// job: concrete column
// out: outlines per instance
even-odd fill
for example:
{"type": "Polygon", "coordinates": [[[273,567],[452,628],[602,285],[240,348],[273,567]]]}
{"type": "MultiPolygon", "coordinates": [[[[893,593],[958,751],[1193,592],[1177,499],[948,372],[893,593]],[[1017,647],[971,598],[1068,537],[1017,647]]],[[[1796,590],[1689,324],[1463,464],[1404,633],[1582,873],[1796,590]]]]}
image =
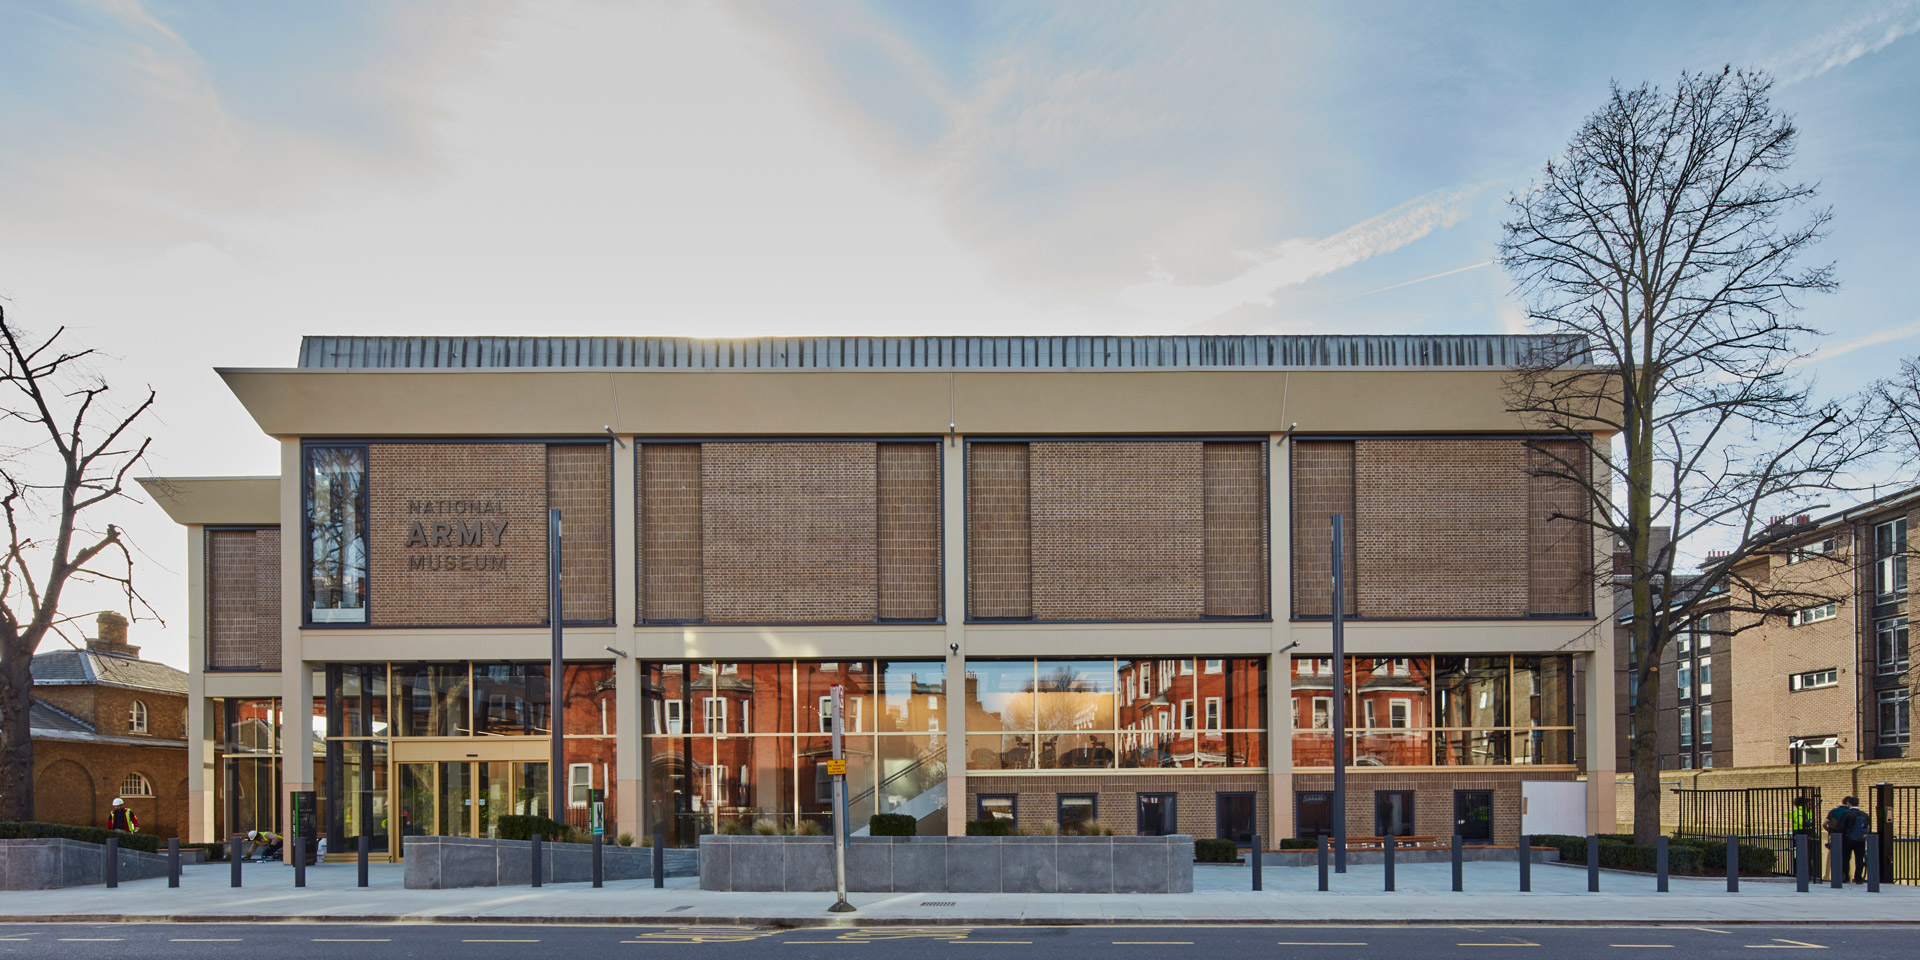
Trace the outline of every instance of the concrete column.
{"type": "Polygon", "coordinates": [[[950,436],[942,446],[942,531],[943,613],[948,644],[945,718],[947,770],[947,831],[950,836],[964,836],[966,822],[970,817],[966,797],[966,678],[965,674],[966,640],[965,500],[964,437],[950,436]]]}
{"type": "Polygon", "coordinates": [[[217,781],[215,739],[211,737],[213,705],[207,700],[205,688],[205,632],[206,616],[205,533],[202,525],[188,525],[187,530],[188,545],[187,584],[188,600],[188,691],[185,735],[187,746],[186,842],[210,842],[215,840],[215,788],[217,781]]]}
{"type": "MultiPolygon", "coordinates": [[[[1612,576],[1595,576],[1593,608],[1596,617],[1593,649],[1587,658],[1583,696],[1585,712],[1588,833],[1611,833],[1618,829],[1615,782],[1616,778],[1618,709],[1615,666],[1615,634],[1613,618],[1612,576]]],[[[1593,534],[1593,569],[1597,572],[1611,571],[1613,543],[1609,535],[1596,529],[1593,534]]],[[[1597,455],[1591,466],[1592,476],[1604,476],[1607,466],[1597,455]]]]}
{"type": "Polygon", "coordinates": [[[646,780],[642,763],[644,694],[642,664],[636,640],[637,600],[637,450],[632,437],[626,437],[624,449],[616,444],[613,450],[612,491],[612,532],[615,596],[615,648],[630,655],[615,659],[616,698],[616,801],[611,832],[632,832],[637,838],[647,834],[644,822],[646,780]]]}
{"type": "Polygon", "coordinates": [[[1289,644],[1291,607],[1290,502],[1290,444],[1280,435],[1273,436],[1269,445],[1269,567],[1272,634],[1268,682],[1268,771],[1269,820],[1264,831],[1268,842],[1277,844],[1278,838],[1294,836],[1290,705],[1291,654],[1280,650],[1289,644]]]}
{"type": "MultiPolygon", "coordinates": [[[[301,537],[303,511],[301,446],[298,438],[282,439],[280,499],[281,529],[285,538],[281,556],[282,570],[281,693],[282,795],[280,799],[279,831],[284,833],[292,826],[292,793],[314,789],[312,745],[312,666],[304,661],[302,638],[303,606],[305,602],[303,558],[306,546],[301,537]]],[[[291,863],[292,847],[288,844],[282,858],[291,863]]]]}

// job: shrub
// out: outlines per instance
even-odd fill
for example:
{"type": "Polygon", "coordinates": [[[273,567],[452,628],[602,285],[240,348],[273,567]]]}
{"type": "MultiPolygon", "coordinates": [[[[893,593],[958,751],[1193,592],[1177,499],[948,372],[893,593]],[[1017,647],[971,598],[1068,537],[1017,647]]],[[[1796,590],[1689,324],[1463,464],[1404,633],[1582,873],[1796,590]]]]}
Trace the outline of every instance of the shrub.
{"type": "Polygon", "coordinates": [[[1238,847],[1232,840],[1203,838],[1194,840],[1195,859],[1200,862],[1215,863],[1232,863],[1238,859],[1238,847]]]}
{"type": "MultiPolygon", "coordinates": [[[[1702,856],[1702,866],[1706,871],[1718,874],[1724,873],[1726,869],[1726,844],[1724,840],[1711,838],[1688,838],[1676,837],[1670,839],[1670,851],[1682,845],[1699,850],[1702,856]]],[[[1775,861],[1774,851],[1766,847],[1742,843],[1739,848],[1739,870],[1742,874],[1755,875],[1767,875],[1772,873],[1775,861]]]]}
{"type": "Polygon", "coordinates": [[[498,838],[508,840],[529,840],[536,833],[549,841],[563,842],[570,832],[570,828],[550,818],[536,815],[503,815],[498,818],[496,825],[498,838]]]}
{"type": "Polygon", "coordinates": [[[1110,828],[1105,826],[1094,820],[1089,820],[1082,823],[1078,835],[1089,836],[1114,836],[1114,831],[1110,828]]]}
{"type": "Polygon", "coordinates": [[[633,846],[635,839],[634,835],[629,832],[623,832],[618,834],[615,840],[616,845],[624,847],[629,847],[633,846]]]}
{"type": "Polygon", "coordinates": [[[795,831],[794,835],[801,836],[822,836],[826,831],[820,822],[812,820],[802,820],[795,831]]]}
{"type": "Polygon", "coordinates": [[[121,848],[158,854],[164,845],[162,839],[156,835],[113,831],[96,827],[26,821],[0,822],[0,839],[66,839],[102,845],[110,838],[117,839],[121,848]]]}
{"type": "Polygon", "coordinates": [[[722,835],[736,836],[741,835],[747,835],[752,832],[749,825],[736,821],[728,821],[720,824],[718,832],[722,835]]]}
{"type": "Polygon", "coordinates": [[[1015,826],[1012,820],[992,818],[967,821],[966,827],[966,836],[1016,836],[1015,826]]]}
{"type": "Polygon", "coordinates": [[[1318,845],[1317,838],[1280,838],[1278,849],[1284,850],[1297,849],[1316,849],[1318,845]]]}
{"type": "Polygon", "coordinates": [[[877,837],[882,836],[915,836],[917,832],[917,822],[914,817],[903,814],[873,814],[869,821],[869,835],[877,837]]]}
{"type": "Polygon", "coordinates": [[[754,822],[751,829],[754,834],[765,836],[771,836],[782,835],[784,832],[782,823],[770,818],[762,818],[754,822]]]}

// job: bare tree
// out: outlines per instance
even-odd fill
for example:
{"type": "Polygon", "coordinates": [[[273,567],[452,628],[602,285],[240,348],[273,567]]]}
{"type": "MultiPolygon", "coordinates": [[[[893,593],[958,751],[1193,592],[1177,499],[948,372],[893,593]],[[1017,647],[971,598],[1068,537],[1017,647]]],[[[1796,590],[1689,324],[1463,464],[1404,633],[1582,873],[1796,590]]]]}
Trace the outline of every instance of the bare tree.
{"type": "Polygon", "coordinates": [[[1871,384],[1866,392],[1873,426],[1881,435],[1886,445],[1883,452],[1897,477],[1911,478],[1920,466],[1920,358],[1904,359],[1897,374],[1871,384]]]}
{"type": "Polygon", "coordinates": [[[0,820],[32,820],[34,813],[31,707],[33,695],[32,656],[42,640],[79,616],[63,616],[60,604],[70,583],[109,582],[123,592],[128,605],[152,611],[134,588],[131,555],[122,530],[110,523],[99,529],[88,522],[100,506],[123,496],[129,471],[142,460],[151,438],[135,438],[131,428],[155,403],[152,389],[132,409],[115,409],[107,398],[110,384],[89,369],[92,349],[69,350],[59,343],[64,328],[36,344],[0,312],[0,379],[5,396],[0,413],[0,505],[9,538],[0,569],[0,785],[0,820]]]}
{"type": "Polygon", "coordinates": [[[1733,571],[1796,533],[1776,518],[1813,508],[1829,493],[1848,488],[1847,474],[1866,448],[1857,409],[1819,402],[1793,368],[1814,330],[1793,320],[1801,295],[1834,290],[1832,266],[1798,263],[1824,235],[1830,211],[1812,207],[1815,187],[1785,180],[1798,135],[1792,119],[1772,108],[1767,74],[1728,69],[1716,74],[1683,74],[1673,89],[1614,86],[1606,105],[1588,118],[1538,182],[1511,198],[1500,252],[1538,332],[1554,335],[1508,381],[1509,406],[1533,427],[1578,442],[1536,443],[1535,473],[1574,484],[1585,491],[1585,513],[1557,516],[1596,528],[1622,545],[1627,561],[1617,577],[1631,592],[1638,689],[1633,755],[1635,839],[1650,843],[1660,831],[1654,692],[1666,641],[1710,612],[1750,613],[1746,625],[1832,599],[1816,584],[1777,588],[1733,571]],[[1682,553],[1701,554],[1705,547],[1718,547],[1694,573],[1675,573],[1682,553]],[[1659,542],[1654,527],[1671,527],[1671,540],[1659,542]]]}

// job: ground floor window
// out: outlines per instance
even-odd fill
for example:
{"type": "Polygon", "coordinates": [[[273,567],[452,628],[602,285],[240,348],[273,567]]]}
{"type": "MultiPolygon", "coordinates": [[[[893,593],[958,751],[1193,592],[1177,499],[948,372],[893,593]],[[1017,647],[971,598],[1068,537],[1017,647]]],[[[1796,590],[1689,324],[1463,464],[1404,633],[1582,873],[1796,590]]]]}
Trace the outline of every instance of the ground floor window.
{"type": "Polygon", "coordinates": [[[1455,790],[1454,795],[1454,813],[1455,823],[1454,832],[1462,837],[1463,842],[1489,842],[1492,836],[1493,792],[1488,790],[1455,790]]]}
{"type": "Polygon", "coordinates": [[[1093,794],[1062,794],[1058,796],[1057,817],[1058,828],[1061,835],[1080,835],[1088,833],[1090,827],[1097,826],[1097,796],[1093,794]]]}
{"type": "MultiPolygon", "coordinates": [[[[1573,765],[1575,728],[1572,709],[1572,656],[1494,655],[1490,656],[1427,656],[1347,659],[1343,688],[1349,727],[1346,744],[1347,763],[1352,767],[1395,766],[1573,765]]],[[[1334,753],[1330,718],[1335,677],[1330,657],[1299,657],[1292,660],[1292,750],[1295,768],[1331,767],[1334,753]]]]}
{"type": "Polygon", "coordinates": [[[983,794],[977,797],[976,820],[1001,820],[1017,822],[1017,796],[1010,794],[993,795],[983,794]]]}
{"type": "Polygon", "coordinates": [[[1224,792],[1216,794],[1216,837],[1231,840],[1238,844],[1250,844],[1253,836],[1257,831],[1255,794],[1251,792],[1224,792]]]}
{"type": "Polygon", "coordinates": [[[1137,797],[1137,815],[1136,834],[1142,836],[1166,836],[1178,833],[1177,796],[1172,793],[1139,793],[1137,797]]]}
{"type": "Polygon", "coordinates": [[[1296,832],[1298,836],[1308,838],[1333,835],[1332,793],[1311,791],[1297,793],[1295,797],[1296,809],[1296,832]]]}
{"type": "Polygon", "coordinates": [[[1373,833],[1377,836],[1411,836],[1414,832],[1414,793],[1410,791],[1375,791],[1376,820],[1373,833]]]}

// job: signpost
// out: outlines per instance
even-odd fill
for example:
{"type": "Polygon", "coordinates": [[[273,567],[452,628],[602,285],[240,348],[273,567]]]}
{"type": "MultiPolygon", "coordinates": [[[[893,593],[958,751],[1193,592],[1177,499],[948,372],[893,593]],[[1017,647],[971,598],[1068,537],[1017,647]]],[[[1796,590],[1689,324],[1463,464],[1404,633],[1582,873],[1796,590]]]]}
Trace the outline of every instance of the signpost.
{"type": "Polygon", "coordinates": [[[1331,621],[1333,685],[1333,783],[1334,789],[1333,820],[1334,870],[1343,875],[1346,871],[1346,742],[1347,730],[1344,652],[1344,579],[1343,575],[1344,517],[1335,513],[1332,517],[1332,588],[1331,621]]]}
{"type": "Polygon", "coordinates": [[[591,834],[595,836],[603,836],[605,832],[604,809],[604,789],[589,789],[589,807],[590,829],[591,834]]]}
{"type": "Polygon", "coordinates": [[[837,901],[828,911],[837,913],[852,912],[856,909],[847,901],[846,864],[846,845],[848,841],[846,779],[846,770],[841,719],[844,715],[844,686],[834,684],[831,688],[829,698],[831,741],[831,759],[828,763],[828,772],[832,779],[832,817],[835,860],[837,901]]]}

